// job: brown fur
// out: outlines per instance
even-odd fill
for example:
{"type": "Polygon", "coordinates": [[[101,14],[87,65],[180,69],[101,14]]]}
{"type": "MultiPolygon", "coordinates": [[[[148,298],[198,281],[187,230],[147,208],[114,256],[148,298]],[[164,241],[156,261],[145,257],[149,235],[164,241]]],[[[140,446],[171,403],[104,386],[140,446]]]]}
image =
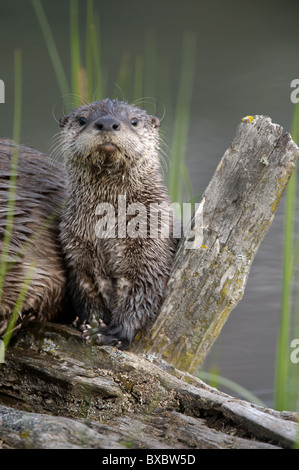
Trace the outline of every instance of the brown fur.
{"type": "MultiPolygon", "coordinates": [[[[34,269],[25,301],[17,319],[16,330],[30,320],[38,318],[43,321],[51,320],[62,311],[66,279],[63,259],[58,238],[58,230],[59,218],[56,212],[65,199],[65,176],[63,167],[46,156],[32,149],[20,145],[19,150],[19,160],[13,228],[12,236],[7,257],[7,272],[5,277],[0,308],[0,337],[4,334],[23,283],[30,273],[29,269],[34,269]],[[46,223],[53,214],[52,224],[46,223]]],[[[11,161],[13,143],[8,140],[0,140],[0,249],[2,253],[8,207],[8,193],[10,185],[11,161]]]]}
{"type": "MultiPolygon", "coordinates": [[[[170,225],[162,217],[159,230],[169,229],[169,237],[150,238],[148,231],[145,238],[99,238],[95,230],[98,221],[97,208],[99,203],[111,203],[117,209],[119,195],[125,195],[127,204],[142,203],[148,210],[151,203],[169,204],[170,200],[162,181],[159,157],[159,120],[143,111],[126,103],[107,100],[76,108],[70,115],[61,118],[61,138],[57,150],[65,160],[67,173],[63,167],[37,151],[20,146],[16,204],[13,235],[8,256],[9,270],[6,275],[0,311],[0,335],[4,333],[29,266],[35,264],[34,275],[18,320],[17,328],[34,318],[44,321],[51,320],[61,313],[64,303],[66,280],[65,268],[60,245],[63,250],[68,272],[68,286],[72,296],[74,309],[73,315],[78,317],[80,325],[91,321],[94,315],[101,323],[85,333],[86,337],[95,339],[97,343],[114,345],[120,348],[128,347],[138,331],[143,329],[154,320],[159,311],[174,256],[175,246],[170,225]],[[50,226],[43,227],[50,215],[64,204],[60,225],[58,215],[50,226]]],[[[0,141],[0,240],[2,245],[6,222],[10,167],[13,144],[9,141],[0,141]]],[[[147,223],[149,216],[149,211],[145,217],[147,223]]]]}
{"type": "Polygon", "coordinates": [[[143,111],[126,103],[108,99],[103,101],[80,107],[61,120],[62,132],[60,150],[65,159],[68,172],[69,190],[68,202],[62,216],[61,229],[61,240],[70,273],[70,284],[75,306],[80,322],[89,321],[93,315],[104,321],[99,327],[86,333],[87,337],[91,336],[100,344],[111,344],[123,349],[130,344],[136,333],[154,320],[160,308],[173,259],[175,244],[171,234],[168,238],[131,238],[127,236],[123,238],[99,239],[94,228],[98,220],[96,209],[99,203],[111,203],[117,211],[118,195],[125,195],[127,204],[139,202],[149,208],[150,203],[171,203],[163,184],[159,160],[159,120],[143,111]],[[106,128],[102,126],[102,122],[107,124],[106,128]]]}

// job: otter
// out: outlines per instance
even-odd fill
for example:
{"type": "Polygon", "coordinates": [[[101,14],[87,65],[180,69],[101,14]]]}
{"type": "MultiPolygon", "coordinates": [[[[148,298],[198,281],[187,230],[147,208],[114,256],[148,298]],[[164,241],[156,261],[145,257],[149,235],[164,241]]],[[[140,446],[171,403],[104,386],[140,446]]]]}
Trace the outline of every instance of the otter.
{"type": "Polygon", "coordinates": [[[175,253],[176,242],[172,234],[173,221],[169,209],[171,202],[163,182],[159,156],[159,119],[132,105],[116,100],[105,99],[77,108],[59,120],[62,128],[60,150],[65,160],[68,184],[68,201],[62,213],[60,227],[60,238],[69,274],[69,287],[76,312],[77,324],[84,332],[84,337],[101,345],[113,345],[120,349],[128,348],[138,331],[143,330],[155,319],[159,311],[175,253]],[[112,236],[102,236],[97,233],[98,215],[106,207],[114,209],[112,229],[112,236]],[[152,208],[158,206],[160,211],[159,230],[155,236],[151,236],[150,217],[152,208]],[[141,237],[135,227],[132,208],[137,208],[139,225],[145,227],[141,237]],[[90,321],[95,318],[98,323],[91,328],[90,321]],[[120,197],[124,205],[119,209],[120,197]],[[124,224],[121,228],[120,217],[124,224]],[[127,215],[124,222],[124,211],[127,215]]]}
{"type": "MultiPolygon", "coordinates": [[[[107,99],[78,107],[60,119],[61,132],[57,150],[64,160],[64,166],[33,150],[19,146],[19,167],[13,236],[8,261],[13,261],[5,278],[0,315],[0,333],[5,330],[28,266],[34,264],[34,275],[18,320],[18,327],[32,319],[47,321],[62,318],[63,306],[70,302],[74,323],[83,333],[83,337],[100,345],[111,345],[121,349],[128,348],[136,335],[154,321],[160,309],[176,249],[176,242],[172,233],[172,215],[169,211],[170,199],[164,186],[159,156],[159,119],[134,106],[122,101],[107,99]],[[57,216],[51,223],[40,230],[54,211],[57,216]],[[152,218],[157,222],[157,230],[152,233],[152,218]],[[37,239],[28,244],[30,237],[37,234],[37,239]]],[[[4,233],[12,142],[2,141],[0,148],[0,192],[1,204],[0,235],[3,240],[4,233]]]]}
{"type": "Polygon", "coordinates": [[[1,255],[0,262],[6,262],[6,271],[2,286],[0,309],[0,338],[4,335],[13,310],[24,282],[31,279],[25,300],[20,311],[14,328],[15,332],[31,320],[38,319],[44,321],[49,321],[61,315],[65,308],[66,274],[63,256],[59,239],[59,212],[66,198],[64,167],[57,162],[51,160],[45,155],[35,150],[21,145],[18,149],[18,169],[15,193],[13,227],[8,252],[4,254],[3,243],[7,228],[7,215],[9,211],[8,196],[11,184],[10,180],[12,155],[15,145],[9,139],[2,139],[0,143],[0,241],[1,255]]]}

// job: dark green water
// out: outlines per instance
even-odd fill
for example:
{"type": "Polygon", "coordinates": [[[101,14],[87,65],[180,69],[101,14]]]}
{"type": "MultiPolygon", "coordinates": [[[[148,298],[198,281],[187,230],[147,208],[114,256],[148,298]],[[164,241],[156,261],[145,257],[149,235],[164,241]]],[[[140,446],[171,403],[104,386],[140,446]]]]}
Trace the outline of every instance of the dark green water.
{"type": "MultiPolygon", "coordinates": [[[[230,143],[240,119],[247,114],[265,114],[290,131],[294,104],[290,100],[290,82],[299,76],[299,3],[295,1],[256,0],[246,1],[158,0],[131,2],[121,0],[107,1],[95,0],[95,7],[100,14],[102,61],[106,76],[108,94],[113,93],[117,81],[119,65],[125,52],[134,60],[137,55],[144,53],[148,35],[152,35],[157,51],[156,65],[159,78],[154,84],[148,83],[146,96],[157,99],[157,112],[162,116],[167,93],[171,99],[165,115],[172,124],[173,109],[180,72],[182,39],[184,32],[191,31],[197,33],[197,62],[187,149],[187,162],[195,194],[201,192],[207,185],[220,158],[230,143]]],[[[221,374],[239,383],[253,392],[271,407],[277,333],[280,311],[283,201],[272,226],[254,262],[243,300],[232,313],[208,360],[217,359],[221,374]]],[[[1,137],[11,137],[13,113],[13,56],[15,48],[21,48],[23,64],[23,95],[22,142],[49,153],[51,139],[58,130],[57,120],[63,113],[62,99],[40,28],[29,0],[0,0],[0,77],[5,83],[5,104],[0,104],[1,137]]],[[[51,0],[43,3],[65,66],[69,70],[69,54],[68,1],[51,0]]],[[[85,9],[86,1],[80,0],[82,35],[84,35],[85,9]]],[[[122,88],[123,95],[129,98],[131,90],[122,88]]],[[[148,71],[147,76],[150,83],[152,71],[148,71]]]]}

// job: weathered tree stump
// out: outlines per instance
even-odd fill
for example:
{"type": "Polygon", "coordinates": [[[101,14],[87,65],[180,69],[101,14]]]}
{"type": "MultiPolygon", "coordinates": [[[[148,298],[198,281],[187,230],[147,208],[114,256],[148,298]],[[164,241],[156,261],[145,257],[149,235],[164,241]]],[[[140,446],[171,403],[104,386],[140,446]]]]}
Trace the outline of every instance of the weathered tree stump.
{"type": "Polygon", "coordinates": [[[295,168],[295,162],[298,156],[298,148],[289,135],[284,133],[282,127],[272,123],[270,118],[262,116],[250,116],[241,121],[234,139],[219,164],[211,181],[203,195],[200,206],[197,211],[197,217],[201,222],[202,236],[197,243],[197,249],[186,248],[186,242],[192,237],[192,233],[187,231],[184,242],[178,251],[162,308],[158,318],[147,334],[135,347],[134,351],[155,354],[182,370],[195,371],[200,367],[232,310],[242,298],[252,262],[260,244],[271,224],[280,199],[295,168]]]}
{"type": "Polygon", "coordinates": [[[5,364],[0,365],[0,447],[7,448],[93,448],[114,449],[118,448],[173,449],[217,448],[292,448],[299,434],[295,414],[266,409],[229,396],[209,386],[190,373],[195,371],[204,359],[230,312],[242,297],[252,260],[273,219],[278,203],[293,171],[298,149],[288,134],[266,117],[257,116],[242,121],[233,142],[221,161],[210,184],[204,194],[199,210],[203,217],[203,236],[197,249],[187,250],[186,245],[192,234],[187,232],[177,254],[161,313],[147,335],[138,339],[129,352],[85,344],[77,330],[62,325],[33,323],[13,340],[5,357],[5,364]]]}

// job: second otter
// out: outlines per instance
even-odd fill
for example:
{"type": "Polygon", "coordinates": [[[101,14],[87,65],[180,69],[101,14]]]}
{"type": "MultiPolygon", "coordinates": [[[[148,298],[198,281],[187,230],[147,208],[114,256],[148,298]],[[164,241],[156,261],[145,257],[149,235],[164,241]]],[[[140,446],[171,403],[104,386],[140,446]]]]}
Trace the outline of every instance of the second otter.
{"type": "MultiPolygon", "coordinates": [[[[127,208],[131,205],[146,207],[146,215],[140,216],[139,223],[148,222],[150,206],[157,203],[166,213],[170,200],[162,180],[159,158],[159,120],[142,110],[123,102],[107,99],[80,107],[61,119],[61,152],[64,156],[68,175],[68,201],[61,218],[61,241],[69,273],[69,283],[79,323],[89,322],[94,315],[99,321],[99,326],[84,332],[87,338],[91,337],[99,344],[110,344],[122,349],[130,345],[137,331],[142,329],[154,320],[160,308],[175,252],[175,243],[172,233],[172,221],[162,216],[159,222],[159,235],[152,237],[148,227],[142,237],[134,235],[134,227],[129,236],[127,229],[122,236],[110,237],[99,237],[96,230],[98,208],[109,204],[115,208],[116,231],[120,228],[118,222],[118,197],[123,196],[127,208]]],[[[126,217],[126,230],[130,225],[130,217],[126,217]]]]}

